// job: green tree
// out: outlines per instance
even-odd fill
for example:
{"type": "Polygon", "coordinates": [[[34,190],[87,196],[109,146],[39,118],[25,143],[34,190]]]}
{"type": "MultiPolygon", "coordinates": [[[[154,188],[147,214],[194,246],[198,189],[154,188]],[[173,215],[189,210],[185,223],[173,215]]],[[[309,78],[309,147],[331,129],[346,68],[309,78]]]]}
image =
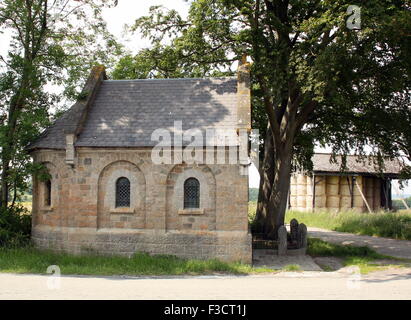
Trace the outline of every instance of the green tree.
{"type": "Polygon", "coordinates": [[[113,64],[115,55],[121,53],[121,48],[107,29],[100,12],[104,6],[113,5],[113,1],[88,0],[82,1],[56,0],[5,0],[0,3],[0,32],[7,31],[11,37],[7,56],[0,56],[0,120],[1,174],[1,207],[3,211],[8,208],[10,199],[13,207],[17,196],[27,189],[29,175],[41,167],[32,164],[25,148],[40,132],[48,124],[52,107],[61,106],[75,98],[82,83],[88,75],[91,66],[97,63],[104,63],[109,66],[113,64]],[[56,94],[47,88],[52,85],[65,87],[63,94],[56,94]],[[9,195],[11,189],[14,195],[9,195]]]}
{"type": "MultiPolygon", "coordinates": [[[[365,146],[370,146],[381,164],[382,156],[394,157],[405,152],[409,156],[411,134],[409,125],[410,113],[409,103],[410,81],[410,1],[390,0],[363,1],[357,4],[361,7],[361,27],[352,29],[348,25],[353,13],[348,10],[353,1],[335,0],[193,0],[191,4],[188,18],[184,19],[175,11],[157,7],[152,8],[149,15],[138,19],[132,29],[140,31],[152,41],[155,53],[167,48],[179,57],[174,60],[173,71],[185,65],[184,71],[190,71],[189,66],[209,67],[203,75],[211,74],[213,70],[229,70],[233,62],[245,54],[252,58],[253,98],[253,119],[262,129],[267,122],[261,172],[261,182],[257,218],[264,233],[270,238],[275,238],[279,227],[283,225],[290,182],[290,175],[293,169],[310,169],[315,142],[332,146],[334,154],[346,155],[350,150],[363,155],[365,146]]],[[[160,54],[159,60],[164,61],[168,57],[160,54]]]]}

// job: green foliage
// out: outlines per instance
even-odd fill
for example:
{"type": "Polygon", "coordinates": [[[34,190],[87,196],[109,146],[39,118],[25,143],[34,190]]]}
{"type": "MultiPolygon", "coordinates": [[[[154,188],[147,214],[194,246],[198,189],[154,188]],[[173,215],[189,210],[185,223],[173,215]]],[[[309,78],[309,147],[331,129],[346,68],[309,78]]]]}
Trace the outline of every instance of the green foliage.
{"type": "Polygon", "coordinates": [[[273,136],[274,147],[268,153],[274,155],[270,162],[280,161],[278,166],[266,162],[261,168],[274,167],[267,189],[271,192],[270,213],[259,218],[267,225],[266,232],[271,232],[276,224],[282,224],[289,187],[290,169],[312,169],[311,157],[316,143],[322,146],[331,145],[334,154],[346,155],[352,151],[363,155],[366,145],[379,160],[375,165],[381,168],[382,156],[396,157],[404,154],[411,160],[411,112],[409,108],[410,66],[409,52],[411,40],[409,33],[411,17],[410,1],[395,1],[378,0],[361,2],[362,25],[360,30],[350,30],[347,26],[347,7],[353,3],[347,0],[322,1],[318,0],[268,1],[241,0],[192,0],[190,4],[189,16],[184,20],[176,11],[158,7],[152,7],[148,16],[139,18],[131,29],[141,31],[152,43],[152,48],[146,50],[136,57],[126,57],[116,71],[118,77],[153,77],[181,75],[190,76],[195,74],[210,75],[214,71],[229,72],[235,68],[234,62],[246,54],[252,59],[253,127],[260,129],[264,139],[268,122],[273,136]]]}
{"type": "Polygon", "coordinates": [[[216,260],[208,260],[206,261],[181,259],[173,256],[151,256],[145,253],[137,253],[131,258],[116,256],[107,257],[89,254],[90,255],[75,256],[67,254],[59,254],[46,251],[40,251],[32,248],[20,249],[0,249],[0,272],[25,273],[32,273],[45,274],[49,265],[58,265],[61,269],[62,273],[68,275],[72,274],[83,275],[172,275],[195,274],[226,273],[224,274],[243,274],[267,272],[274,272],[269,269],[256,268],[240,263],[227,263],[216,260]]]}
{"type": "MultiPolygon", "coordinates": [[[[408,1],[392,1],[390,5],[384,0],[362,3],[362,27],[360,31],[350,30],[346,27],[348,1],[291,1],[287,6],[283,1],[273,2],[264,2],[229,0],[192,0],[187,21],[175,11],[166,9],[160,6],[152,7],[148,16],[139,18],[131,29],[141,31],[152,43],[152,48],[143,50],[136,58],[125,57],[121,64],[135,67],[132,73],[124,72],[120,77],[152,77],[151,71],[155,61],[168,66],[172,65],[172,70],[185,69],[182,75],[189,76],[194,73],[183,66],[197,66],[211,70],[230,70],[234,62],[244,53],[248,53],[254,62],[252,71],[254,100],[253,116],[256,121],[255,125],[264,135],[267,116],[262,98],[268,99],[273,108],[281,115],[283,100],[287,100],[290,94],[300,93],[296,120],[302,124],[307,123],[295,136],[295,164],[300,167],[310,165],[306,154],[312,153],[313,140],[333,146],[335,152],[345,153],[350,149],[362,153],[365,144],[372,144],[385,154],[394,155],[393,150],[405,149],[398,144],[410,138],[406,123],[410,116],[405,93],[409,85],[410,61],[406,53],[410,45],[410,37],[405,35],[411,21],[408,1]],[[394,138],[394,134],[401,134],[392,140],[397,142],[391,146],[381,138],[385,135],[394,138]],[[149,66],[147,69],[146,57],[151,55],[149,66]],[[290,92],[291,83],[295,86],[296,92],[290,92]],[[401,121],[394,121],[393,117],[401,121]]],[[[173,76],[159,71],[160,66],[155,76],[173,76]]]]}
{"type": "Polygon", "coordinates": [[[287,265],[281,270],[289,272],[294,272],[303,271],[299,265],[291,264],[292,265],[287,265]]]}
{"type": "Polygon", "coordinates": [[[58,1],[35,0],[31,1],[17,0],[4,0],[0,5],[0,33],[6,32],[11,35],[7,55],[0,57],[0,99],[1,197],[0,201],[4,216],[8,210],[17,210],[14,206],[29,188],[31,175],[36,174],[42,179],[47,179],[47,174],[41,164],[33,164],[25,148],[37,138],[43,129],[51,124],[52,107],[67,109],[67,104],[77,97],[80,87],[87,77],[92,66],[96,64],[105,64],[109,67],[113,65],[114,57],[121,53],[121,48],[107,29],[101,15],[102,7],[113,5],[113,1],[93,0],[75,4],[68,0],[58,1]],[[65,89],[63,93],[52,93],[49,86],[59,86],[65,89]]]}
{"type": "Polygon", "coordinates": [[[16,206],[8,209],[0,209],[0,248],[14,248],[23,247],[29,245],[30,240],[31,226],[31,218],[27,211],[24,207],[20,206],[16,206]]]}
{"type": "Polygon", "coordinates": [[[183,54],[177,48],[170,46],[164,46],[156,45],[155,47],[141,50],[137,55],[133,56],[129,54],[122,57],[111,74],[111,78],[120,80],[127,79],[144,79],[167,78],[188,78],[215,77],[230,76],[234,73],[230,71],[222,71],[216,70],[209,66],[205,65],[184,62],[183,54]]]}
{"type": "Polygon", "coordinates": [[[366,213],[350,212],[332,213],[324,211],[316,212],[303,212],[289,211],[286,215],[286,222],[294,218],[304,223],[309,226],[317,227],[337,231],[363,235],[376,236],[398,239],[411,240],[411,215],[407,212],[378,212],[370,214],[366,213]]]}

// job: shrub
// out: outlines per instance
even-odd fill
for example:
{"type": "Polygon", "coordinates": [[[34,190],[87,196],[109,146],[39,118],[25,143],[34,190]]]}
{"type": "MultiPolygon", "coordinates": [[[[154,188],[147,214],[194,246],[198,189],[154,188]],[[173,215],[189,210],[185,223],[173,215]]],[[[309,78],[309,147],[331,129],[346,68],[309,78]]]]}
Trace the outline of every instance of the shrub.
{"type": "Polygon", "coordinates": [[[30,240],[31,228],[31,217],[28,212],[25,208],[21,206],[17,206],[12,208],[0,209],[0,247],[15,248],[29,245],[30,240]]]}

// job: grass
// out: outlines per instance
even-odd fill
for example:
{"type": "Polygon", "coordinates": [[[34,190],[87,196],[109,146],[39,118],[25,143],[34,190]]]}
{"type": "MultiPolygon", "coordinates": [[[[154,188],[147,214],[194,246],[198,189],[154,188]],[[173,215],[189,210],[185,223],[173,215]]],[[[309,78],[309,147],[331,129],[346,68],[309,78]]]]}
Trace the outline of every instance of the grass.
{"type": "Polygon", "coordinates": [[[257,202],[254,202],[250,201],[249,203],[248,210],[248,220],[251,225],[253,223],[255,219],[257,206],[257,202]]]}
{"type": "MultiPolygon", "coordinates": [[[[309,238],[308,254],[313,257],[339,257],[343,262],[344,266],[357,266],[362,274],[366,274],[372,272],[386,269],[394,266],[397,267],[405,267],[401,264],[395,264],[381,265],[374,262],[379,259],[386,259],[392,261],[402,261],[399,259],[382,255],[367,247],[358,247],[332,244],[316,238],[309,238]]],[[[330,269],[325,268],[325,271],[331,271],[330,269]]]]}
{"type": "Polygon", "coordinates": [[[301,267],[298,265],[293,264],[285,266],[282,270],[284,271],[291,272],[297,272],[302,271],[301,267]]]}
{"type": "Polygon", "coordinates": [[[98,275],[102,276],[119,275],[196,275],[217,273],[228,274],[243,274],[270,273],[275,272],[271,269],[261,268],[254,268],[249,265],[238,263],[227,263],[216,260],[209,260],[205,261],[197,260],[188,260],[182,259],[172,256],[151,256],[145,253],[137,253],[131,258],[116,256],[109,257],[96,255],[78,256],[62,253],[55,253],[47,251],[42,251],[32,248],[24,248],[22,249],[0,249],[0,272],[7,273],[20,273],[45,274],[48,267],[52,265],[57,265],[61,269],[61,273],[65,275],[98,275]]]}
{"type": "MultiPolygon", "coordinates": [[[[105,276],[121,275],[136,276],[187,275],[218,274],[229,274],[242,275],[268,273],[273,273],[277,271],[267,268],[256,268],[246,264],[238,263],[228,263],[217,260],[187,260],[171,256],[162,255],[152,256],[146,253],[138,253],[130,258],[118,256],[103,256],[92,254],[78,256],[64,253],[56,253],[36,249],[29,247],[16,249],[0,249],[0,272],[5,273],[32,274],[46,274],[47,268],[52,265],[57,265],[63,275],[82,275],[105,276]]],[[[397,260],[393,258],[381,255],[366,247],[356,247],[331,244],[318,239],[309,238],[308,255],[315,257],[338,257],[342,259],[345,266],[358,266],[363,274],[387,268],[392,265],[377,265],[374,260],[381,259],[397,260]]],[[[290,271],[295,272],[302,271],[300,266],[291,264],[284,267],[281,271],[290,271]]],[[[325,266],[324,271],[331,271],[325,266]]],[[[396,263],[396,267],[401,266],[396,263]]]]}
{"type": "Polygon", "coordinates": [[[294,218],[301,222],[309,226],[322,228],[342,232],[352,233],[362,235],[376,236],[396,239],[411,240],[411,212],[407,211],[395,212],[390,212],[360,213],[351,211],[335,213],[325,211],[313,212],[305,212],[289,211],[286,215],[286,222],[289,223],[294,218]]]}

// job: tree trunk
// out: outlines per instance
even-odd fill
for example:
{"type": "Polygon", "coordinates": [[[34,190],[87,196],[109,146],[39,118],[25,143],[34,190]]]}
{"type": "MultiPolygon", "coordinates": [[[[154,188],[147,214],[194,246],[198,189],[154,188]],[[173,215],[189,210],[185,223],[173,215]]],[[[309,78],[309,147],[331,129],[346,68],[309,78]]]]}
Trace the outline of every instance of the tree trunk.
{"type": "Polygon", "coordinates": [[[267,221],[269,213],[268,207],[274,179],[274,158],[275,154],[274,149],[274,144],[272,131],[268,123],[266,136],[264,144],[264,155],[262,163],[260,170],[260,184],[257,207],[256,215],[257,227],[258,228],[257,232],[266,234],[267,230],[266,229],[267,221]]]}
{"type": "Polygon", "coordinates": [[[261,170],[260,190],[259,195],[256,218],[259,228],[258,232],[263,234],[268,239],[276,239],[278,230],[280,226],[284,225],[285,214],[287,209],[287,203],[290,186],[292,151],[292,145],[288,144],[284,146],[276,153],[272,136],[267,133],[263,164],[261,170]]]}
{"type": "Polygon", "coordinates": [[[8,180],[9,166],[4,156],[2,157],[3,161],[1,177],[1,208],[5,209],[7,208],[9,193],[9,187],[7,181],[8,180]]]}
{"type": "Polygon", "coordinates": [[[287,208],[288,195],[290,187],[291,171],[291,158],[292,152],[285,147],[276,159],[274,170],[274,180],[268,206],[269,210],[269,215],[270,220],[268,221],[269,227],[266,234],[269,239],[277,239],[278,229],[284,225],[285,215],[287,208]]]}

